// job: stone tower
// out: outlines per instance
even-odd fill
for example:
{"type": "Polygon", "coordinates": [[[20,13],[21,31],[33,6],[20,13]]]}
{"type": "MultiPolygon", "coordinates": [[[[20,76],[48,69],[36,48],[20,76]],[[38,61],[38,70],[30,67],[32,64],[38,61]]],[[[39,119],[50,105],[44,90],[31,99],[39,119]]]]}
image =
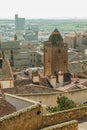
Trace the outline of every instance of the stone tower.
{"type": "Polygon", "coordinates": [[[55,29],[50,36],[48,40],[48,42],[47,40],[44,44],[44,74],[45,76],[49,75],[58,74],[59,71],[62,71],[63,73],[67,73],[68,59],[68,55],[67,48],[68,50],[67,46],[63,41],[63,39],[60,33],[57,29],[55,29]]]}

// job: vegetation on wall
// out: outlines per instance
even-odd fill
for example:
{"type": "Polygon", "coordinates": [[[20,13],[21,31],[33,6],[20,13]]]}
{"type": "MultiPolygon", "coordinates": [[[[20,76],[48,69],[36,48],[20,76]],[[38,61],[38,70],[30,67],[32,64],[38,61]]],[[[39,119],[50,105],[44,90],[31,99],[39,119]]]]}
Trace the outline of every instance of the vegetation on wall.
{"type": "Polygon", "coordinates": [[[74,101],[70,100],[66,97],[64,96],[60,96],[62,97],[57,97],[57,106],[53,107],[48,106],[46,109],[47,109],[47,111],[51,112],[55,112],[69,109],[76,107],[76,103],[75,105],[74,101]]]}

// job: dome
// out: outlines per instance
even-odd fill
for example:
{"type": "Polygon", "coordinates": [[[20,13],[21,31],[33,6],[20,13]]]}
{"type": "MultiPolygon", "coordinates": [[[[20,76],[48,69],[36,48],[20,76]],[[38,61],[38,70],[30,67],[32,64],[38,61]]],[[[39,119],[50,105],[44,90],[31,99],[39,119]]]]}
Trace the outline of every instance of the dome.
{"type": "Polygon", "coordinates": [[[63,39],[59,31],[57,30],[59,29],[55,29],[52,33],[49,38],[49,41],[54,45],[60,45],[58,44],[63,43],[63,39]]]}

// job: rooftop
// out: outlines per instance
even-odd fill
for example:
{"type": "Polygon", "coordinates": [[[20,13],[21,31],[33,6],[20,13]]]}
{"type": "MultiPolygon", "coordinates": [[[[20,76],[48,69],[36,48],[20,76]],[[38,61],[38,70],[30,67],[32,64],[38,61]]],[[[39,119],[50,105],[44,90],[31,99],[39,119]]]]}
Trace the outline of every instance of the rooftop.
{"type": "Polygon", "coordinates": [[[78,62],[76,63],[69,63],[68,66],[69,71],[71,74],[75,74],[81,72],[83,72],[83,69],[80,63],[78,62]]]}
{"type": "Polygon", "coordinates": [[[87,79],[79,80],[77,79],[79,78],[73,78],[73,82],[74,80],[75,82],[70,83],[72,84],[65,85],[64,87],[60,87],[56,89],[60,91],[62,92],[66,92],[74,90],[72,91],[77,90],[87,89],[87,79]]]}
{"type": "Polygon", "coordinates": [[[32,84],[26,84],[28,85],[21,86],[17,86],[13,88],[11,88],[1,89],[2,93],[6,93],[15,94],[28,94],[41,93],[46,93],[57,92],[61,92],[52,88],[49,88],[44,86],[32,84]]]}
{"type": "Polygon", "coordinates": [[[2,116],[10,114],[16,111],[16,108],[12,105],[2,98],[0,96],[0,117],[2,117],[2,116]]]}
{"type": "Polygon", "coordinates": [[[50,36],[48,41],[52,43],[52,45],[59,45],[61,41],[62,44],[63,43],[63,39],[60,33],[57,29],[55,29],[50,36]]]}

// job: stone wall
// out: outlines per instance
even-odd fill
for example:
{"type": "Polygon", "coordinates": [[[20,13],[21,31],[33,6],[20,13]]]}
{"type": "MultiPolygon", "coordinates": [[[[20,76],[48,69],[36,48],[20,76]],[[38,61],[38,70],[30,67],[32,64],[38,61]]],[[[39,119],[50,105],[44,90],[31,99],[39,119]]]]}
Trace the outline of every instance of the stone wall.
{"type": "Polygon", "coordinates": [[[38,129],[41,125],[42,115],[42,107],[38,104],[36,105],[34,105],[30,107],[23,109],[12,114],[5,116],[1,118],[0,119],[0,130],[34,130],[38,129]]]}
{"type": "Polygon", "coordinates": [[[71,121],[63,123],[56,125],[45,128],[39,130],[78,130],[78,122],[76,120],[72,120],[74,121],[71,121]]]}
{"type": "Polygon", "coordinates": [[[75,90],[70,92],[66,92],[58,93],[57,92],[53,93],[46,93],[32,94],[26,94],[28,95],[24,94],[20,94],[19,96],[23,97],[36,101],[40,102],[45,105],[48,106],[56,106],[57,104],[56,105],[57,97],[58,96],[65,96],[74,101],[75,103],[80,104],[81,104],[85,101],[87,101],[87,89],[84,89],[80,90],[75,90]],[[80,98],[77,98],[77,94],[78,96],[80,98]]]}
{"type": "Polygon", "coordinates": [[[42,108],[39,104],[36,105],[34,105],[30,107],[26,108],[14,113],[7,116],[5,116],[2,118],[0,118],[0,130],[37,130],[41,128],[44,128],[44,130],[53,130],[55,127],[55,130],[77,130],[78,128],[78,124],[76,121],[72,122],[74,121],[63,123],[62,124],[61,122],[74,119],[79,118],[85,116],[87,111],[87,107],[83,107],[78,109],[76,109],[60,112],[47,115],[44,115],[43,117],[42,108]],[[46,126],[50,126],[52,127],[47,128],[47,129],[43,127],[48,127],[46,126]],[[58,125],[53,126],[51,125],[55,125],[53,124],[58,124],[58,125]],[[57,123],[61,123],[60,124],[59,124],[57,123]]]}
{"type": "Polygon", "coordinates": [[[37,130],[41,128],[44,128],[44,129],[42,130],[67,130],[65,129],[70,130],[78,130],[78,125],[77,121],[72,121],[70,120],[75,120],[81,118],[85,116],[87,116],[87,106],[84,106],[72,109],[67,110],[54,113],[47,114],[43,115],[43,110],[42,106],[38,103],[30,100],[19,97],[19,100],[18,97],[19,96],[8,95],[10,94],[5,94],[5,98],[8,99],[10,100],[8,101],[12,101],[15,103],[18,101],[16,100],[15,99],[18,99],[19,106],[20,105],[19,101],[22,100],[26,102],[27,100],[27,102],[31,102],[31,106],[30,104],[29,107],[27,107],[23,108],[12,114],[10,114],[6,116],[0,118],[0,130],[37,130]],[[14,98],[14,100],[15,101],[11,100],[12,99],[14,98]],[[44,127],[48,127],[49,128],[46,128],[44,127]],[[54,126],[51,125],[56,125],[54,126]],[[51,127],[50,127],[47,126],[51,126],[51,127]],[[69,122],[70,121],[72,122],[69,122]]]}
{"type": "Polygon", "coordinates": [[[72,120],[75,120],[81,118],[85,116],[87,116],[87,106],[83,106],[83,107],[76,108],[63,111],[57,112],[50,114],[43,115],[42,126],[43,127],[45,127],[53,125],[60,123],[65,122],[72,120]]]}

